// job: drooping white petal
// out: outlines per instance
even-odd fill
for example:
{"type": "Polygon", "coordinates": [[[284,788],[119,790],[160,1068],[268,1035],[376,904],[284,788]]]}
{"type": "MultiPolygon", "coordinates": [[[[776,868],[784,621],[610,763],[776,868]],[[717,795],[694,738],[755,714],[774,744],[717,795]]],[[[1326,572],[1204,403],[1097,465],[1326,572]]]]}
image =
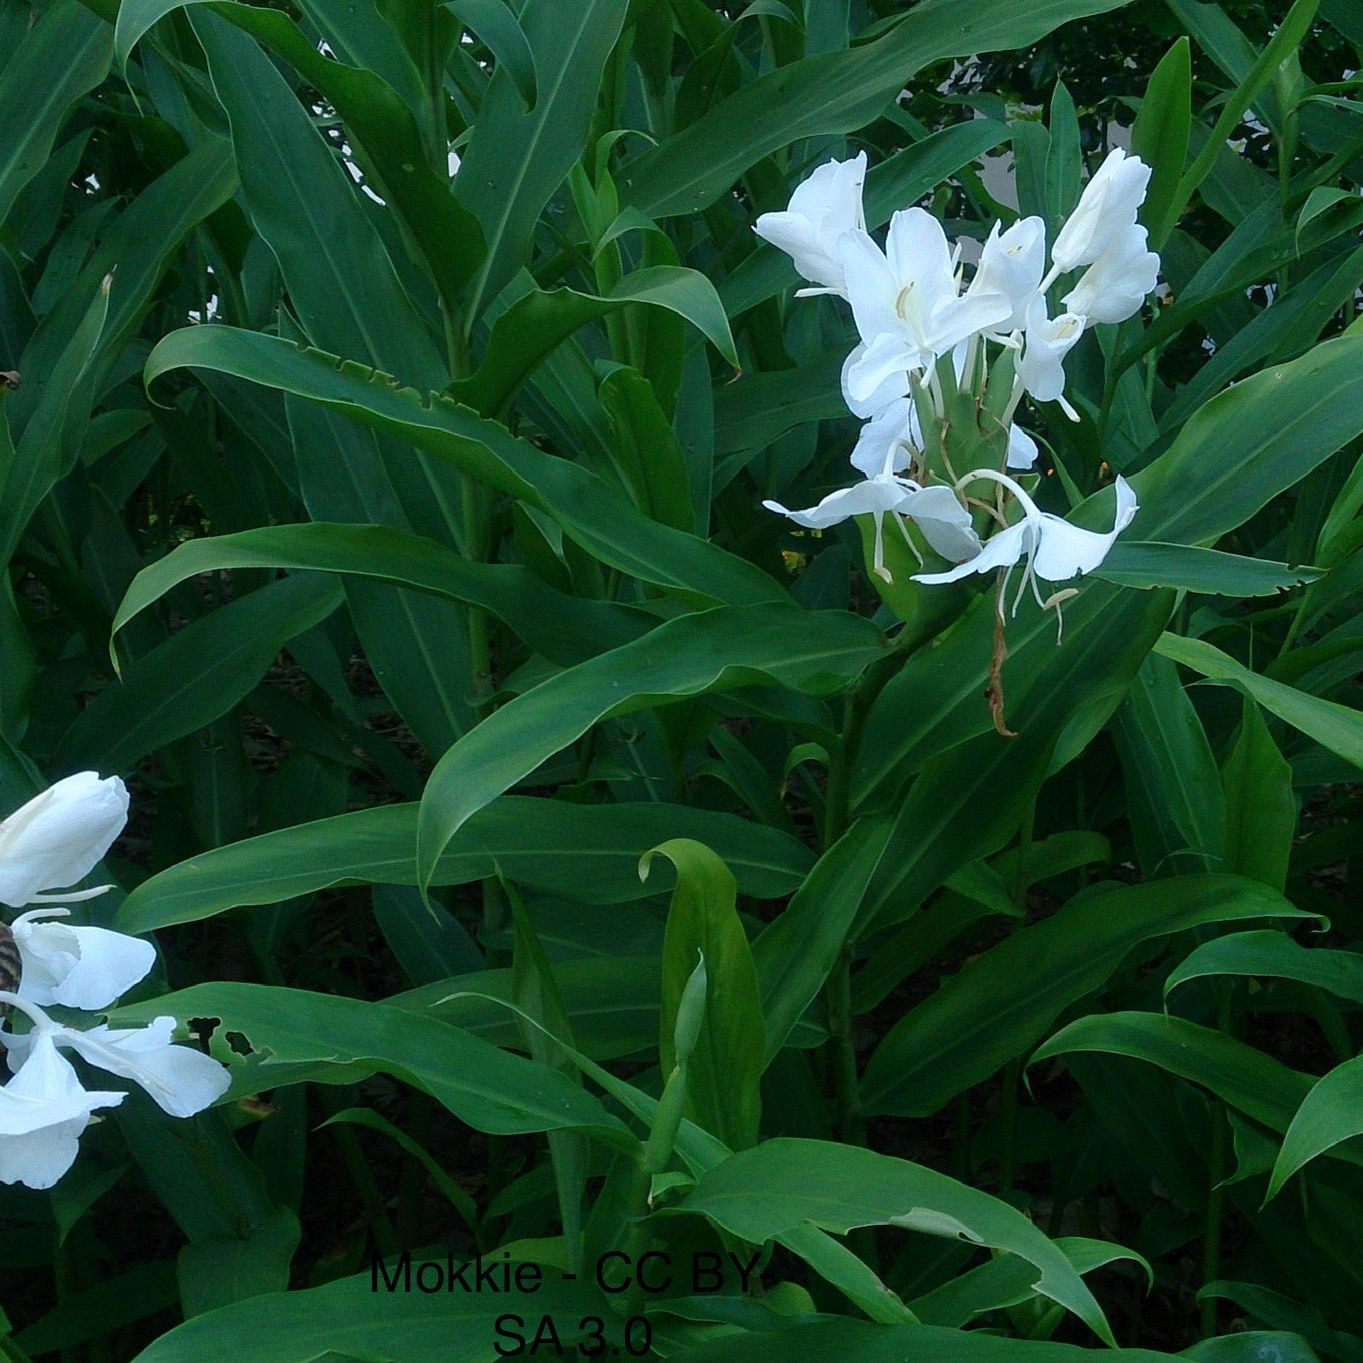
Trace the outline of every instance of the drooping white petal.
{"type": "Polygon", "coordinates": [[[1115,483],[1116,505],[1113,529],[1106,533],[1090,531],[1074,525],[1051,513],[1042,513],[1040,543],[1031,557],[1034,575],[1048,582],[1059,582],[1094,571],[1103,561],[1118,536],[1131,522],[1139,508],[1134,490],[1124,478],[1118,476],[1115,483]]]}
{"type": "Polygon", "coordinates": [[[1034,438],[1019,426],[1012,424],[1009,429],[1008,436],[1007,469],[1025,472],[1033,468],[1039,453],[1039,448],[1034,438]]]}
{"type": "Polygon", "coordinates": [[[900,350],[895,339],[886,335],[880,343],[893,350],[890,364],[880,384],[867,391],[866,381],[871,371],[880,364],[878,356],[867,361],[868,346],[861,342],[849,353],[844,362],[841,373],[841,384],[843,397],[853,415],[863,419],[875,418],[891,403],[909,395],[908,371],[898,366],[900,350]]]}
{"type": "Polygon", "coordinates": [[[1024,348],[1017,362],[1016,372],[1026,391],[1039,401],[1053,401],[1062,398],[1065,379],[1063,365],[1064,358],[1084,333],[1085,317],[1074,313],[1065,313],[1054,319],[1047,318],[1045,299],[1038,296],[1029,311],[1024,348]]]}
{"type": "Polygon", "coordinates": [[[934,552],[954,563],[973,558],[980,552],[981,543],[972,525],[969,513],[949,487],[940,485],[924,488],[908,494],[898,508],[899,512],[909,517],[919,529],[934,552]]]}
{"type": "Polygon", "coordinates": [[[816,169],[796,189],[785,211],[760,215],[753,226],[756,233],[791,256],[796,269],[802,277],[835,293],[845,293],[844,271],[836,252],[837,243],[845,233],[864,231],[862,196],[867,164],[865,152],[845,161],[832,160],[816,169]]]}
{"type": "Polygon", "coordinates": [[[1147,248],[1147,230],[1135,223],[1117,237],[1103,254],[1085,272],[1063,301],[1072,312],[1084,314],[1093,322],[1114,323],[1122,321],[1139,310],[1145,298],[1157,285],[1160,257],[1147,248]]]}
{"type": "Polygon", "coordinates": [[[966,295],[1002,294],[1009,301],[1012,311],[998,325],[1000,331],[1008,332],[1025,327],[1029,308],[1038,291],[1045,266],[1045,226],[1042,218],[1033,216],[1020,220],[1004,232],[996,221],[984,245],[979,265],[966,295]]]}
{"type": "Polygon", "coordinates": [[[916,574],[912,580],[934,585],[954,582],[976,573],[987,573],[997,568],[1013,566],[1028,552],[1035,540],[1037,532],[1033,521],[1026,518],[993,535],[983,546],[977,555],[958,564],[953,569],[937,573],[916,574]]]}
{"type": "Polygon", "coordinates": [[[85,877],[106,853],[126,823],[129,801],[123,782],[115,776],[101,780],[96,773],[87,771],[63,779],[0,822],[0,903],[19,908],[33,902],[40,893],[72,886],[85,877]]]}
{"type": "Polygon", "coordinates": [[[88,1010],[103,1009],[143,979],[155,962],[155,950],[150,942],[108,929],[40,921],[46,915],[40,911],[19,916],[11,928],[23,963],[19,994],[42,1006],[59,1005],[88,1010]]]}
{"type": "Polygon", "coordinates": [[[906,495],[906,488],[895,478],[872,477],[829,494],[814,507],[803,510],[791,510],[774,501],[764,501],[765,508],[787,516],[802,526],[813,529],[826,529],[854,515],[892,511],[901,503],[906,495]]]}
{"type": "MultiPolygon", "coordinates": [[[[71,1064],[58,1054],[50,1032],[44,1029],[24,1037],[23,1059],[12,1079],[0,1089],[0,1183],[19,1183],[38,1189],[50,1187],[69,1169],[76,1156],[79,1139],[95,1109],[120,1104],[125,1096],[122,1092],[84,1090],[71,1064]]],[[[16,1065],[11,1052],[11,1068],[16,1065]]]]}
{"type": "Polygon", "coordinates": [[[139,1084],[164,1111],[174,1116],[189,1117],[214,1103],[231,1086],[228,1071],[213,1058],[193,1048],[171,1043],[175,1019],[167,1016],[155,1018],[146,1028],[111,1030],[104,1024],[84,1031],[62,1027],[56,1036],[60,1044],[72,1047],[90,1063],[139,1084]]]}
{"type": "Polygon", "coordinates": [[[851,464],[868,478],[901,472],[909,466],[913,449],[921,447],[921,436],[917,434],[913,405],[910,399],[903,397],[892,400],[879,414],[863,425],[850,459],[851,464]]]}
{"type": "Polygon", "coordinates": [[[1096,261],[1119,236],[1135,222],[1138,208],[1144,200],[1152,169],[1137,157],[1115,147],[1089,180],[1074,211],[1058,233],[1052,248],[1052,260],[1056,269],[1062,273],[1096,261]]]}

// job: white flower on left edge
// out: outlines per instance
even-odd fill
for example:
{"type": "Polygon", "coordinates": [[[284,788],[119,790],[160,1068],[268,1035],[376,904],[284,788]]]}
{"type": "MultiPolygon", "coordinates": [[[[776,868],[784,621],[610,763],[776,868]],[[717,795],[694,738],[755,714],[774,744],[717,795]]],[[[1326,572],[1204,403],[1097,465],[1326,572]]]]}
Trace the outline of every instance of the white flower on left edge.
{"type": "Polygon", "coordinates": [[[126,1095],[118,1091],[85,1091],[71,1065],[58,1052],[58,1048],[71,1048],[92,1065],[139,1084],[167,1114],[187,1118],[215,1103],[230,1087],[230,1076],[224,1067],[203,1052],[171,1043],[176,1020],[159,1016],[146,1028],[114,1030],[102,1025],[84,1031],[53,1022],[41,1009],[15,995],[0,993],[0,999],[29,1016],[34,1028],[21,1036],[0,1032],[13,1077],[0,1091],[0,1182],[19,1182],[34,1188],[50,1187],[69,1169],[77,1154],[78,1140],[95,1109],[120,1104],[126,1095]]]}
{"type": "Polygon", "coordinates": [[[108,851],[126,823],[129,804],[128,792],[119,777],[100,778],[88,770],[60,780],[0,822],[0,903],[13,907],[45,902],[69,902],[102,894],[109,886],[77,891],[66,889],[84,879],[108,851]]]}
{"type": "MultiPolygon", "coordinates": [[[[61,890],[83,879],[106,853],[126,822],[129,801],[123,782],[116,777],[101,779],[95,772],[82,772],[59,781],[0,823],[0,902],[13,906],[89,898],[107,891],[108,885],[84,891],[61,890]]],[[[151,943],[108,929],[44,921],[69,915],[65,907],[39,908],[20,915],[10,927],[20,961],[19,995],[41,1006],[60,1005],[89,1010],[104,1008],[146,976],[156,960],[151,943]]]]}
{"type": "Polygon", "coordinates": [[[78,1152],[78,1142],[96,1109],[119,1105],[126,1095],[117,1091],[86,1091],[70,1063],[59,1054],[52,1034],[40,1031],[25,1038],[27,1058],[10,1082],[0,1089],[0,1183],[21,1183],[33,1189],[50,1188],[68,1171],[78,1152]]]}

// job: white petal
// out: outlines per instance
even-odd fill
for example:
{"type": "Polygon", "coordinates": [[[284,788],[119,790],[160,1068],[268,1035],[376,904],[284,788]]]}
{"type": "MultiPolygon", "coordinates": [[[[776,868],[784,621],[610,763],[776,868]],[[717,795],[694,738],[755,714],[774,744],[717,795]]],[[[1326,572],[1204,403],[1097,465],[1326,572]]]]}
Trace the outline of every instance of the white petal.
{"type": "Polygon", "coordinates": [[[843,370],[843,391],[849,406],[858,415],[875,415],[882,408],[875,405],[885,401],[887,396],[904,396],[908,391],[908,371],[921,369],[925,356],[903,333],[886,331],[880,334],[867,344],[853,351],[843,370]]]}
{"type": "Polygon", "coordinates": [[[1036,533],[1033,527],[1026,519],[992,535],[976,556],[959,564],[953,569],[939,573],[915,575],[912,580],[936,585],[954,582],[974,573],[986,573],[1000,567],[1015,565],[1027,551],[1029,543],[1036,533]]]}
{"type": "Polygon", "coordinates": [[[1009,437],[1007,459],[1007,468],[1015,470],[1030,470],[1034,465],[1039,453],[1039,447],[1031,435],[1014,423],[1009,429],[1009,437]]]}
{"type": "Polygon", "coordinates": [[[176,1023],[172,1017],[159,1017],[143,1029],[112,1030],[102,1025],[83,1031],[63,1027],[59,1035],[61,1044],[70,1046],[92,1064],[138,1083],[164,1111],[174,1116],[189,1117],[214,1103],[231,1086],[228,1071],[211,1057],[188,1046],[174,1045],[170,1039],[176,1023]]]}
{"type": "Polygon", "coordinates": [[[893,369],[883,382],[863,399],[856,395],[861,392],[860,376],[865,363],[868,346],[860,343],[845,359],[841,373],[841,384],[844,399],[853,414],[863,419],[876,417],[891,403],[907,396],[909,391],[907,370],[893,369]],[[853,376],[853,381],[849,382],[849,376],[853,376]]]}
{"type": "Polygon", "coordinates": [[[908,465],[911,457],[909,445],[920,446],[922,440],[914,441],[913,404],[907,397],[895,399],[863,426],[850,458],[851,464],[869,479],[881,474],[902,472],[908,465]]]}
{"type": "Polygon", "coordinates": [[[50,1188],[71,1168],[79,1149],[79,1139],[90,1119],[88,1113],[23,1134],[0,1136],[0,1183],[17,1183],[38,1190],[50,1188]]]}
{"type": "Polygon", "coordinates": [[[933,486],[908,494],[898,509],[916,524],[933,550],[954,563],[973,558],[980,552],[981,543],[972,525],[970,515],[949,487],[933,486]]]}
{"type": "Polygon", "coordinates": [[[101,780],[95,772],[81,772],[58,782],[0,822],[0,903],[21,908],[42,891],[70,887],[85,877],[106,853],[126,823],[129,795],[118,777],[101,780]]]}
{"type": "Polygon", "coordinates": [[[20,956],[21,976],[17,992],[22,997],[44,1007],[57,1003],[54,990],[80,962],[80,942],[73,928],[60,923],[32,921],[28,915],[21,915],[12,926],[13,937],[20,956]]]}
{"type": "Polygon", "coordinates": [[[1048,582],[1063,581],[1095,570],[1103,561],[1120,532],[1127,527],[1138,509],[1135,492],[1123,477],[1116,480],[1116,512],[1112,531],[1105,533],[1090,531],[1073,525],[1050,513],[1043,513],[1040,542],[1031,559],[1035,575],[1048,582]]]}
{"type": "Polygon", "coordinates": [[[155,948],[150,942],[111,930],[97,927],[78,927],[70,929],[79,939],[80,961],[53,990],[53,1001],[60,1005],[92,1011],[105,1008],[143,979],[155,963],[155,948]]]}
{"type": "Polygon", "coordinates": [[[775,501],[764,501],[764,507],[789,517],[798,524],[813,529],[825,529],[854,515],[894,510],[904,499],[907,491],[894,480],[871,478],[829,494],[814,507],[804,510],[790,510],[775,501]]]}
{"type": "Polygon", "coordinates": [[[1011,306],[1011,314],[999,324],[1001,331],[1011,331],[1025,326],[1027,311],[1038,290],[1045,266],[1045,225],[1040,217],[1029,217],[1020,220],[1005,232],[1001,232],[999,223],[995,223],[983,248],[980,263],[968,290],[969,295],[992,293],[1005,295],[1011,306]]]}
{"type": "MultiPolygon", "coordinates": [[[[15,1074],[0,1091],[0,1146],[12,1136],[35,1132],[88,1116],[96,1108],[118,1105],[123,1099],[123,1093],[107,1091],[85,1091],[69,1062],[56,1051],[52,1030],[45,1029],[29,1034],[15,1074]]],[[[16,1064],[11,1054],[11,1067],[16,1064]]]]}
{"type": "Polygon", "coordinates": [[[1138,208],[1144,199],[1151,172],[1150,168],[1137,157],[1128,155],[1120,149],[1113,149],[1086,186],[1074,211],[1058,233],[1051,252],[1054,264],[1062,273],[1095,261],[1123,231],[1135,222],[1138,208]]]}
{"type": "Polygon", "coordinates": [[[1081,312],[1096,322],[1117,323],[1134,314],[1158,282],[1159,256],[1147,249],[1147,233],[1144,227],[1132,225],[1116,239],[1098,260],[1094,262],[1064,299],[1066,306],[1075,312],[1081,312]]]}

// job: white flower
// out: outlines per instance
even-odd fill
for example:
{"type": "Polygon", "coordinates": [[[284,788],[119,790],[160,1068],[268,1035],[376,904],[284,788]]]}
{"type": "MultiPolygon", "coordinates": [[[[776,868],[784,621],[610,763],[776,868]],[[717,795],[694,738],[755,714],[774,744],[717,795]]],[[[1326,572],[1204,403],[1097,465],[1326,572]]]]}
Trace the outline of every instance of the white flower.
{"type": "Polygon", "coordinates": [[[155,948],[145,940],[100,927],[74,926],[40,920],[68,915],[67,908],[47,908],[24,913],[13,922],[12,931],[23,969],[17,991],[20,996],[42,1006],[60,1005],[87,1010],[105,1008],[145,977],[155,962],[155,948]]]}
{"type": "Polygon", "coordinates": [[[1097,260],[1122,233],[1135,223],[1138,208],[1144,200],[1152,169],[1139,159],[1115,147],[1089,180],[1075,209],[1058,234],[1052,248],[1053,267],[1060,274],[1097,260]]]}
{"type": "Polygon", "coordinates": [[[1064,313],[1054,319],[1048,319],[1045,298],[1040,296],[1034,300],[1028,315],[1023,352],[1018,359],[1016,373],[1025,390],[1039,401],[1058,401],[1073,420],[1078,416],[1063,396],[1064,380],[1063,361],[1070,349],[1078,342],[1084,331],[1086,318],[1076,313],[1064,313]]]}
{"type": "MultiPolygon", "coordinates": [[[[21,1035],[0,1031],[0,1044],[8,1053],[9,1068],[18,1076],[22,1075],[41,1046],[49,1041],[56,1046],[73,1049],[92,1065],[138,1083],[164,1111],[174,1116],[189,1117],[211,1105],[231,1087],[228,1071],[209,1055],[188,1046],[174,1045],[171,1038],[177,1022],[170,1016],[157,1017],[145,1028],[114,1030],[103,1024],[84,1030],[54,1022],[38,1007],[16,995],[0,992],[0,1002],[9,1002],[33,1020],[33,1030],[21,1035]]],[[[0,1093],[8,1092],[18,1080],[14,1079],[0,1093]]]]}
{"type": "MultiPolygon", "coordinates": [[[[855,468],[869,478],[885,473],[899,473],[908,468],[914,451],[922,451],[924,443],[915,405],[908,397],[895,397],[883,406],[878,413],[863,425],[850,459],[855,468]]],[[[1010,469],[1025,471],[1033,468],[1039,452],[1036,442],[1027,432],[1014,423],[1009,425],[1007,465],[1010,469]]],[[[946,555],[958,559],[967,555],[946,555]]]]}
{"type": "Polygon", "coordinates": [[[822,287],[798,290],[800,295],[828,292],[846,295],[843,269],[836,257],[836,246],[844,234],[865,229],[862,194],[867,164],[865,151],[843,162],[833,160],[819,167],[795,189],[786,211],[761,214],[753,225],[755,233],[791,256],[798,274],[822,287]]]}
{"type": "Polygon", "coordinates": [[[877,393],[895,396],[891,383],[903,391],[903,374],[924,370],[970,335],[1002,324],[1013,309],[1003,293],[960,294],[954,260],[940,223],[923,209],[912,208],[893,215],[884,252],[864,233],[848,233],[840,241],[839,259],[844,268],[847,294],[863,345],[850,359],[843,372],[844,390],[854,411],[865,406],[877,393]]]}
{"type": "Polygon", "coordinates": [[[968,297],[999,293],[1011,304],[1011,314],[1000,322],[998,331],[1009,332],[1025,327],[1029,309],[1037,295],[1045,266],[1045,226],[1042,218],[1033,216],[1020,220],[1004,232],[996,221],[983,247],[980,261],[967,293],[968,297]]]}
{"type": "Polygon", "coordinates": [[[1037,578],[1054,584],[1093,571],[1101,564],[1121,531],[1128,526],[1139,508],[1133,488],[1119,475],[1115,482],[1116,509],[1112,531],[1105,533],[1090,531],[1074,525],[1053,513],[1043,512],[1014,480],[991,469],[979,469],[963,477],[961,485],[981,478],[998,482],[1010,491],[1023,509],[1023,519],[993,535],[974,557],[945,572],[916,575],[914,580],[930,584],[952,583],[974,573],[986,573],[1001,567],[1010,571],[1025,554],[1029,561],[1013,607],[1014,614],[1029,580],[1039,605],[1045,608],[1052,603],[1042,600],[1036,586],[1037,578]]]}
{"type": "Polygon", "coordinates": [[[1132,224],[1115,238],[1103,253],[1080,278],[1076,285],[1062,300],[1072,312],[1082,314],[1093,322],[1114,323],[1122,321],[1136,312],[1157,283],[1160,257],[1147,248],[1147,229],[1137,224],[1132,224]]]}
{"type": "Polygon", "coordinates": [[[107,852],[127,821],[128,793],[118,777],[101,780],[96,773],[86,771],[64,778],[0,822],[0,902],[14,908],[55,899],[70,900],[89,898],[110,887],[59,894],[42,893],[72,886],[85,877],[107,852]]]}
{"type": "Polygon", "coordinates": [[[58,1029],[56,1043],[70,1047],[95,1066],[138,1083],[164,1111],[173,1116],[188,1117],[214,1104],[230,1087],[229,1072],[209,1055],[191,1047],[171,1043],[176,1021],[172,1016],[160,1016],[144,1028],[113,1030],[102,1024],[84,1031],[68,1027],[58,1029]]]}
{"type": "Polygon", "coordinates": [[[78,1141],[95,1109],[116,1106],[127,1096],[117,1091],[85,1091],[70,1063],[58,1054],[52,1033],[40,1029],[27,1038],[26,1059],[13,1078],[0,1091],[0,1183],[21,1183],[36,1190],[52,1187],[69,1168],[77,1155],[78,1141]]]}
{"type": "Polygon", "coordinates": [[[806,527],[823,530],[854,515],[870,514],[876,519],[872,570],[886,581],[892,580],[883,563],[883,517],[892,514],[914,555],[922,560],[899,517],[913,519],[932,548],[953,562],[977,552],[980,543],[971,525],[970,516],[950,488],[943,486],[924,488],[913,481],[884,472],[829,494],[814,507],[804,510],[790,510],[775,501],[765,501],[762,505],[806,527]]]}

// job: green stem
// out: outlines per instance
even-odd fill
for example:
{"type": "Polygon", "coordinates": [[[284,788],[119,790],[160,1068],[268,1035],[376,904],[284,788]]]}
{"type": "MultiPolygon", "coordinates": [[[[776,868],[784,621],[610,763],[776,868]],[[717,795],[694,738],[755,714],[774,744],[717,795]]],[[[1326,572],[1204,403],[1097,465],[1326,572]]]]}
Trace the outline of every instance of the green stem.
{"type": "MultiPolygon", "coordinates": [[[[1204,1224],[1202,1263],[1202,1286],[1220,1278],[1224,1206],[1224,1182],[1229,1151],[1229,1129],[1225,1106],[1217,1100],[1212,1107],[1213,1130],[1209,1161],[1209,1189],[1204,1224]]],[[[1230,1033],[1232,1018],[1233,986],[1219,981],[1217,1031],[1230,1033]]],[[[1217,1328],[1218,1302],[1213,1298],[1204,1298],[1199,1305],[1199,1322],[1203,1338],[1215,1335],[1217,1328]]]]}
{"type": "Polygon", "coordinates": [[[840,953],[826,986],[833,1082],[835,1098],[835,1125],[841,1139],[846,1143],[860,1145],[865,1144],[865,1125],[861,1110],[856,1054],[852,1028],[851,987],[851,952],[845,947],[840,953]]]}

